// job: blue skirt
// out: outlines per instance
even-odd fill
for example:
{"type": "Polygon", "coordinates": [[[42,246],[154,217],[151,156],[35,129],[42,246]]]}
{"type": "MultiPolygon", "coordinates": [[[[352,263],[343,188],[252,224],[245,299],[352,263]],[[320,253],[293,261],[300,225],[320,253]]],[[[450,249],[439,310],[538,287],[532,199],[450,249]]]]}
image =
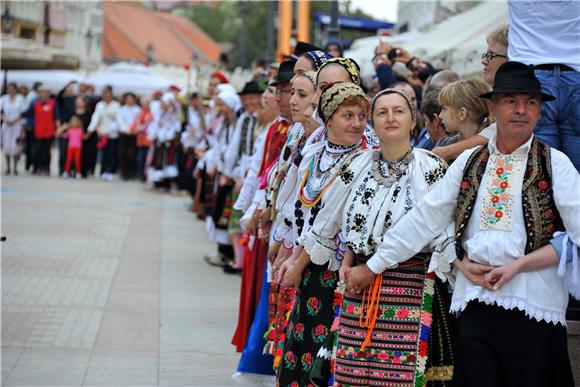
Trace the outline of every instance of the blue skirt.
{"type": "Polygon", "coordinates": [[[238,372],[243,372],[270,375],[274,375],[273,364],[273,356],[263,354],[263,350],[266,342],[264,335],[268,329],[269,295],[270,285],[267,281],[267,266],[265,264],[259,300],[254,319],[250,329],[249,335],[245,346],[242,352],[241,358],[238,367],[238,372]]]}

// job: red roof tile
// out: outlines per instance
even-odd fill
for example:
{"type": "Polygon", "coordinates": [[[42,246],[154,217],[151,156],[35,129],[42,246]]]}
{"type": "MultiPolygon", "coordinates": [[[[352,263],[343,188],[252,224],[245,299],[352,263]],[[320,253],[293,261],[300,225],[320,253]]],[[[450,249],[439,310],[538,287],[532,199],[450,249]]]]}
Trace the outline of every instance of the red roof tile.
{"type": "Polygon", "coordinates": [[[154,61],[170,64],[181,65],[191,62],[193,53],[200,58],[212,63],[217,61],[221,49],[218,43],[214,41],[190,20],[179,16],[151,10],[135,2],[111,2],[107,1],[103,3],[104,13],[104,33],[103,60],[133,60],[144,61],[146,57],[146,48],[150,42],[154,47],[153,56],[154,61]]]}

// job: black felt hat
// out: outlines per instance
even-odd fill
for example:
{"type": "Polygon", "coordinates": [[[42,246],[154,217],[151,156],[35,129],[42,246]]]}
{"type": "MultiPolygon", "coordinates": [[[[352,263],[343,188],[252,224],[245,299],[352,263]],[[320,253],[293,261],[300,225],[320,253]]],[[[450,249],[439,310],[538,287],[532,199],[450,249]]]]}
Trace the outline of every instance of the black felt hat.
{"type": "Polygon", "coordinates": [[[522,63],[513,61],[508,61],[501,65],[497,71],[494,80],[493,91],[479,95],[482,98],[490,99],[497,94],[540,94],[543,102],[551,101],[557,99],[552,95],[542,92],[541,82],[535,77],[534,68],[532,65],[526,65],[522,63]]]}
{"type": "Polygon", "coordinates": [[[247,82],[241,92],[237,93],[240,95],[251,94],[261,94],[265,91],[266,87],[266,85],[263,81],[259,81],[253,80],[254,81],[247,82]]]}
{"type": "Polygon", "coordinates": [[[314,51],[320,51],[321,49],[309,43],[299,41],[296,45],[294,49],[293,56],[294,54],[297,58],[307,52],[314,51]]]}
{"type": "Polygon", "coordinates": [[[269,85],[274,86],[280,85],[280,84],[288,82],[293,78],[294,74],[293,72],[296,61],[292,60],[288,60],[290,61],[285,61],[280,63],[277,74],[275,78],[269,85]]]}

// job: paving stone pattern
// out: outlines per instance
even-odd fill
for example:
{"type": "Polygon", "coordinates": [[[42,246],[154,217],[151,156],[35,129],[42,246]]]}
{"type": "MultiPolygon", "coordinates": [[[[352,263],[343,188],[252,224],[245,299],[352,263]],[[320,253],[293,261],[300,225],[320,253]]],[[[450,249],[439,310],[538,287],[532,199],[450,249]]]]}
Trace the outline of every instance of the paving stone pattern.
{"type": "Polygon", "coordinates": [[[224,274],[203,262],[202,255],[216,249],[207,239],[203,224],[186,211],[187,198],[148,191],[138,182],[104,182],[94,179],[80,181],[28,176],[2,178],[2,234],[9,238],[2,245],[2,386],[228,386],[236,383],[230,377],[235,371],[239,358],[230,342],[236,323],[240,278],[224,274]]]}

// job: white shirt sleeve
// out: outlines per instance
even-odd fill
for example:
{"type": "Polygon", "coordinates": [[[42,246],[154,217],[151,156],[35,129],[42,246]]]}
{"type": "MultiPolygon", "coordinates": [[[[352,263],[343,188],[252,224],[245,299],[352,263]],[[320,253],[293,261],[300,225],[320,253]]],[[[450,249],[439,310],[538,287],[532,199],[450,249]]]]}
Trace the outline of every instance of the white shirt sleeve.
{"type": "Polygon", "coordinates": [[[463,152],[447,171],[443,179],[435,189],[429,192],[417,206],[407,214],[392,228],[384,235],[383,242],[372,257],[367,261],[367,265],[374,273],[379,274],[389,268],[396,267],[399,262],[404,262],[419,252],[437,236],[445,230],[453,220],[454,213],[466,162],[474,149],[463,152]]]}
{"type": "Polygon", "coordinates": [[[569,237],[575,245],[580,246],[580,175],[571,162],[568,157],[558,150],[551,149],[552,179],[554,200],[559,212],[569,237]]]}
{"type": "Polygon", "coordinates": [[[233,207],[238,210],[244,211],[245,212],[249,207],[259,186],[260,182],[258,175],[262,162],[267,132],[265,129],[256,142],[256,149],[250,163],[250,167],[237,200],[233,207]]]}
{"type": "Polygon", "coordinates": [[[98,102],[95,108],[95,110],[91,118],[91,120],[87,130],[90,132],[94,132],[97,128],[97,127],[100,123],[103,108],[103,104],[102,102],[98,102]]]}

